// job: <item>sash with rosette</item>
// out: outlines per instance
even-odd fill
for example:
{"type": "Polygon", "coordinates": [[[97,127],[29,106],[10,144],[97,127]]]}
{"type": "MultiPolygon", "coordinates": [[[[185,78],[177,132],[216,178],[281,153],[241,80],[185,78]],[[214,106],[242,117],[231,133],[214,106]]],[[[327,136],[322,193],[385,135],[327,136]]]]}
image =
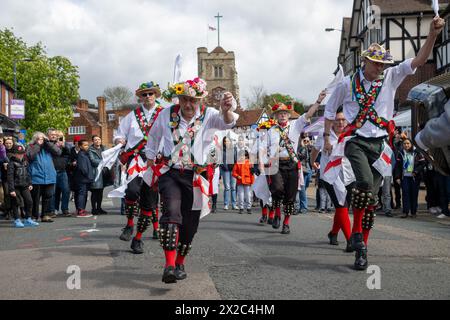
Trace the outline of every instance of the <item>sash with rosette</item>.
{"type": "Polygon", "coordinates": [[[120,155],[120,160],[122,164],[126,165],[132,156],[137,157],[142,149],[144,148],[147,143],[149,133],[152,127],[159,115],[159,113],[164,109],[159,105],[157,105],[153,114],[149,121],[146,116],[142,106],[134,111],[135,118],[144,137],[139,143],[125,151],[120,155]]]}
{"type": "Polygon", "coordinates": [[[288,135],[289,134],[288,129],[290,127],[288,127],[284,129],[280,127],[282,126],[277,125],[275,130],[279,132],[280,136],[280,147],[285,147],[292,161],[298,164],[299,162],[296,152],[294,149],[293,145],[288,135]]]}
{"type": "Polygon", "coordinates": [[[339,138],[339,142],[342,142],[346,137],[353,136],[357,130],[363,127],[366,122],[370,122],[377,127],[386,131],[389,135],[389,140],[391,146],[392,144],[393,134],[395,127],[395,123],[393,120],[389,121],[382,117],[380,117],[375,109],[375,104],[384,83],[384,79],[383,77],[372,82],[370,89],[366,92],[365,88],[361,83],[360,70],[357,70],[351,79],[351,89],[353,97],[356,99],[360,109],[354,121],[344,129],[344,131],[339,138]]]}

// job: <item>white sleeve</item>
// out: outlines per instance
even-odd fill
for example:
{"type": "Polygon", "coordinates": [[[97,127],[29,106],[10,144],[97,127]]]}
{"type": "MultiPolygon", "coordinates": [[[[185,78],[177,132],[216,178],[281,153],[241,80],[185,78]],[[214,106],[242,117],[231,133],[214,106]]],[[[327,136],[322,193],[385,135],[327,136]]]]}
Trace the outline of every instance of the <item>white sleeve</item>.
{"type": "Polygon", "coordinates": [[[209,107],[207,111],[209,115],[208,121],[205,125],[205,129],[209,129],[226,130],[231,129],[235,126],[238,119],[239,119],[239,115],[233,112],[234,120],[232,123],[228,124],[225,123],[223,116],[218,110],[209,107]]]}
{"type": "Polygon", "coordinates": [[[164,125],[163,119],[165,118],[163,113],[162,111],[153,125],[148,135],[148,140],[145,149],[145,153],[148,160],[155,160],[159,151],[162,141],[164,125]]]}
{"type": "Polygon", "coordinates": [[[316,140],[314,146],[315,149],[320,152],[323,149],[324,141],[323,135],[319,135],[316,140]]]}
{"type": "Polygon", "coordinates": [[[390,85],[394,88],[398,88],[402,83],[407,76],[412,75],[416,72],[417,69],[412,69],[411,65],[413,60],[412,58],[408,59],[396,66],[386,69],[385,74],[386,81],[387,80],[389,80],[389,85],[390,85]]]}
{"type": "Polygon", "coordinates": [[[297,132],[299,135],[304,130],[305,126],[309,124],[311,122],[307,120],[306,119],[305,115],[302,115],[301,117],[293,121],[292,125],[296,133],[297,132]]]}
{"type": "Polygon", "coordinates": [[[345,78],[344,80],[339,83],[330,98],[325,108],[324,117],[329,120],[335,120],[336,117],[336,113],[339,107],[343,104],[345,96],[347,92],[347,86],[346,81],[348,81],[348,78],[345,78]]]}
{"type": "Polygon", "coordinates": [[[133,111],[121,120],[117,131],[115,137],[114,135],[113,141],[115,144],[116,140],[121,139],[127,140],[127,139],[131,125],[132,119],[130,115],[134,112],[133,111]]]}

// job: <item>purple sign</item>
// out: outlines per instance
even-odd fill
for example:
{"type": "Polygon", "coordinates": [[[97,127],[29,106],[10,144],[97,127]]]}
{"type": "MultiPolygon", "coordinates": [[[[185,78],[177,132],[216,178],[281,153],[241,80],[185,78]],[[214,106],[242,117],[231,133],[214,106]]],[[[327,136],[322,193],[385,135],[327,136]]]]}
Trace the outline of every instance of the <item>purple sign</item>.
{"type": "Polygon", "coordinates": [[[25,117],[25,101],[23,100],[11,100],[10,111],[10,118],[13,119],[24,119],[25,117]]]}

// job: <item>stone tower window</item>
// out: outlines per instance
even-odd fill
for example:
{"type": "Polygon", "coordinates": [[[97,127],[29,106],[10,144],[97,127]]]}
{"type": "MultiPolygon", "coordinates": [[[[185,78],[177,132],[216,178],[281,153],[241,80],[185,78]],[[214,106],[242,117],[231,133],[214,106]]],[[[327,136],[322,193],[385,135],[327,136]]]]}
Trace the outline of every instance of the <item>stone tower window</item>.
{"type": "Polygon", "coordinates": [[[215,78],[222,78],[224,77],[223,66],[214,66],[214,74],[215,78]]]}

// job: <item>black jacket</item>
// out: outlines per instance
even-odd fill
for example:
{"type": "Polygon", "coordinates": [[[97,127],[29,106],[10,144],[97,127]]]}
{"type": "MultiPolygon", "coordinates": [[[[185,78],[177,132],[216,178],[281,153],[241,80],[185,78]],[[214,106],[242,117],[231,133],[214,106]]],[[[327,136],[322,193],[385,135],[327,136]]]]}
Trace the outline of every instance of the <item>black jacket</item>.
{"type": "Polygon", "coordinates": [[[94,174],[94,170],[92,166],[91,162],[89,158],[88,152],[82,151],[81,150],[78,154],[77,161],[77,166],[75,170],[74,177],[76,183],[79,184],[89,184],[93,182],[95,178],[94,174]]]}
{"type": "Polygon", "coordinates": [[[28,187],[32,184],[30,175],[28,169],[28,162],[24,159],[20,160],[13,156],[11,156],[10,159],[7,172],[7,177],[8,187],[11,192],[16,188],[21,187],[28,187]]]}
{"type": "Polygon", "coordinates": [[[59,155],[53,155],[52,153],[52,157],[55,169],[57,172],[66,171],[68,166],[70,155],[70,151],[68,147],[64,146],[61,147],[55,146],[61,150],[61,154],[59,155]]]}
{"type": "MultiPolygon", "coordinates": [[[[426,162],[424,156],[419,152],[415,150],[413,151],[414,159],[414,168],[413,172],[417,178],[422,178],[423,172],[426,165],[426,162]]],[[[405,151],[404,150],[400,152],[399,152],[396,159],[396,163],[394,171],[394,178],[395,180],[403,178],[404,158],[405,151]]]]}
{"type": "Polygon", "coordinates": [[[50,140],[45,140],[42,146],[36,143],[37,144],[32,144],[28,145],[27,156],[27,157],[30,162],[34,160],[40,152],[42,148],[43,149],[49,153],[50,153],[52,157],[57,156],[61,156],[62,152],[62,150],[55,145],[55,143],[48,141],[50,140]]]}

